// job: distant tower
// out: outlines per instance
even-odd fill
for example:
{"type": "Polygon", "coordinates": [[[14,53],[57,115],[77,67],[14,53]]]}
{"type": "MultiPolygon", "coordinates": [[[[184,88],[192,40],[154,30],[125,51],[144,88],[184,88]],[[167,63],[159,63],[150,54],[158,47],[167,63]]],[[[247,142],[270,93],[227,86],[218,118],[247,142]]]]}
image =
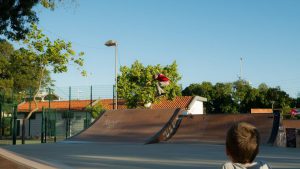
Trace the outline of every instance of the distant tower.
{"type": "Polygon", "coordinates": [[[243,59],[244,58],[240,57],[240,71],[239,80],[242,80],[242,69],[243,59]]]}

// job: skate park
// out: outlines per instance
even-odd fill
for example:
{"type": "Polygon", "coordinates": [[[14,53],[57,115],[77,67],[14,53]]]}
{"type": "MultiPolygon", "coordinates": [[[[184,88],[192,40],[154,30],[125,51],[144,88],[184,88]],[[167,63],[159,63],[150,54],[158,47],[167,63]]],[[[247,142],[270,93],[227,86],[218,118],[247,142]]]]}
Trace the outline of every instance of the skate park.
{"type": "Polygon", "coordinates": [[[227,168],[228,162],[245,166],[268,165],[276,169],[300,169],[300,93],[299,58],[300,1],[199,1],[195,0],[187,1],[170,0],[162,1],[93,1],[71,0],[0,0],[0,169],[156,169],[204,169],[227,168]],[[248,141],[242,145],[235,142],[231,145],[240,147],[229,152],[227,143],[235,139],[228,139],[230,128],[239,122],[246,122],[256,126],[251,128],[255,136],[255,149],[250,160],[237,161],[232,154],[239,153],[236,157],[250,154],[248,141]],[[256,157],[258,143],[260,151],[256,157]],[[243,153],[242,148],[248,151],[243,153]]]}
{"type": "Polygon", "coordinates": [[[299,149],[295,148],[288,148],[275,146],[276,137],[278,132],[279,122],[278,117],[274,114],[254,114],[222,115],[184,115],[186,110],[182,109],[162,109],[158,110],[148,109],[129,109],[125,110],[113,110],[107,111],[88,128],[80,133],[66,140],[60,142],[34,145],[28,145],[6,146],[1,148],[1,165],[15,165],[19,168],[53,168],[220,168],[223,163],[228,160],[225,154],[224,140],[225,140],[226,131],[233,122],[244,121],[254,124],[261,133],[262,143],[261,149],[258,158],[268,162],[272,168],[299,168],[300,162],[299,149]]]}

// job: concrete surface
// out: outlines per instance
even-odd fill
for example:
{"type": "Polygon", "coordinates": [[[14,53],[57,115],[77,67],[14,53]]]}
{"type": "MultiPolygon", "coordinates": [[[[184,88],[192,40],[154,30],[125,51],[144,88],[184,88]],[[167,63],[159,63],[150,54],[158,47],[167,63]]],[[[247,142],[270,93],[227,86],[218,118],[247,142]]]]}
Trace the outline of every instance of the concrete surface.
{"type": "MultiPolygon", "coordinates": [[[[2,148],[18,154],[31,160],[51,165],[58,168],[67,169],[73,168],[76,169],[121,169],[137,169],[141,168],[146,169],[180,169],[182,168],[187,169],[206,168],[204,169],[220,168],[227,158],[224,152],[224,145],[220,144],[178,144],[172,143],[146,145],[133,143],[115,143],[77,142],[68,141],[70,142],[64,142],[48,144],[8,146],[2,148]]],[[[267,162],[274,168],[291,169],[300,167],[300,149],[274,147],[268,146],[262,146],[258,158],[267,162]]]]}

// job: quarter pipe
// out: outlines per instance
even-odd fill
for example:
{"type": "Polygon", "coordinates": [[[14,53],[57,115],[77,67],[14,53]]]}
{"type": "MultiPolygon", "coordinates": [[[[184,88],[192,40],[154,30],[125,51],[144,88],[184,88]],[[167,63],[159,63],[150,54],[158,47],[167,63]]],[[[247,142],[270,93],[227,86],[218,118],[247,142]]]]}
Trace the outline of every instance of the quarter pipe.
{"type": "Polygon", "coordinates": [[[104,142],[133,142],[144,143],[151,137],[161,130],[173,115],[174,113],[178,113],[177,109],[155,109],[157,110],[149,109],[128,109],[124,110],[115,110],[107,111],[90,127],[81,133],[69,139],[71,141],[81,141],[104,142]]]}
{"type": "Polygon", "coordinates": [[[175,109],[128,109],[126,110],[116,110],[106,111],[104,115],[100,118],[90,127],[81,133],[69,139],[71,141],[105,142],[133,142],[149,144],[161,142],[180,143],[189,143],[206,142],[223,143],[225,142],[226,132],[233,123],[241,121],[247,122],[257,127],[261,136],[261,142],[264,144],[269,143],[273,144],[277,134],[279,123],[279,117],[273,115],[268,113],[262,114],[234,114],[226,115],[222,114],[210,115],[205,115],[183,116],[182,113],[185,110],[175,109]]]}
{"type": "Polygon", "coordinates": [[[204,115],[186,116],[182,116],[181,122],[176,133],[168,142],[177,142],[175,143],[182,142],[206,142],[225,143],[226,133],[229,128],[233,123],[243,121],[252,124],[257,127],[260,133],[261,137],[261,143],[268,143],[272,133],[274,117],[273,114],[237,114],[239,115],[233,114],[228,115],[220,114],[215,115],[204,115]]]}

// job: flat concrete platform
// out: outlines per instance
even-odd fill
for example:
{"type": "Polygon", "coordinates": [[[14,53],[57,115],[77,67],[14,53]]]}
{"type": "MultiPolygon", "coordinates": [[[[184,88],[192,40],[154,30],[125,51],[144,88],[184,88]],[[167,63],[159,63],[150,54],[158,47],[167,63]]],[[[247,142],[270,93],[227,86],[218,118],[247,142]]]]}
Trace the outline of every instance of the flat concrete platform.
{"type": "MultiPolygon", "coordinates": [[[[9,151],[22,157],[27,159],[57,168],[68,169],[102,169],[137,169],[141,168],[148,169],[193,169],[206,168],[204,169],[220,168],[223,163],[228,160],[223,150],[225,149],[224,144],[208,144],[204,143],[198,144],[177,144],[173,143],[155,144],[147,145],[131,143],[108,143],[67,141],[58,143],[46,144],[7,146],[1,147],[5,151],[9,151]]],[[[295,169],[300,167],[300,158],[299,154],[300,150],[295,148],[285,148],[266,146],[262,146],[258,157],[257,158],[268,162],[272,168],[295,169]]],[[[0,156],[5,156],[6,154],[1,154],[0,150],[0,156]]]]}

